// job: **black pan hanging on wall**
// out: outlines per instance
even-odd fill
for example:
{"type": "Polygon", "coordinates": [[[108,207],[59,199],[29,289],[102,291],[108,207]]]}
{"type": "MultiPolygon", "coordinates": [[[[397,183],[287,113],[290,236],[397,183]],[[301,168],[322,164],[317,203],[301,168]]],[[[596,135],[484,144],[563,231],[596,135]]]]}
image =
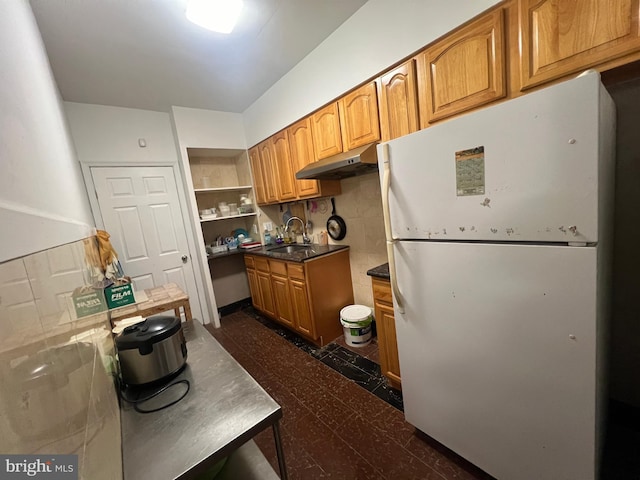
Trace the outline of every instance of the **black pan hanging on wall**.
{"type": "Polygon", "coordinates": [[[342,240],[346,235],[347,230],[346,225],[344,221],[340,216],[336,215],[335,204],[334,198],[331,198],[332,210],[332,214],[327,221],[327,231],[331,238],[335,240],[342,240]]]}

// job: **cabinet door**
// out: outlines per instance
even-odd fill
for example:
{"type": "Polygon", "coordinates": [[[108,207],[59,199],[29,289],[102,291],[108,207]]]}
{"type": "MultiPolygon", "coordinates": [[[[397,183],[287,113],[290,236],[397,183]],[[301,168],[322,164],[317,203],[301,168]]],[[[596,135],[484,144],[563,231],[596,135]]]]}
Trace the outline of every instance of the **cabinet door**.
{"type": "Polygon", "coordinates": [[[258,285],[262,301],[262,310],[271,317],[276,318],[276,310],[271,284],[271,277],[269,273],[257,271],[257,277],[258,285]]]}
{"type": "MultiPolygon", "coordinates": [[[[313,143],[310,118],[304,118],[288,128],[289,145],[294,174],[309,164],[316,160],[313,143]]],[[[318,180],[296,180],[296,187],[299,197],[308,197],[317,195],[320,193],[318,180]]]]}
{"type": "Polygon", "coordinates": [[[293,328],[294,326],[294,312],[289,289],[289,281],[287,277],[272,275],[271,278],[273,291],[276,307],[277,316],[276,318],[286,325],[293,328]]]}
{"type": "Polygon", "coordinates": [[[603,62],[617,58],[640,48],[640,35],[638,22],[639,6],[637,0],[519,0],[519,13],[522,49],[521,66],[522,90],[538,84],[589,68],[603,62]]]}
{"type": "Polygon", "coordinates": [[[380,77],[377,83],[380,117],[380,122],[382,141],[387,141],[418,131],[418,111],[417,88],[415,59],[412,59],[380,77]]]}
{"type": "Polygon", "coordinates": [[[426,50],[418,58],[419,77],[418,81],[421,128],[426,128],[430,123],[493,101],[506,95],[505,77],[506,73],[503,9],[498,9],[449,35],[426,50]]]}
{"type": "Polygon", "coordinates": [[[273,158],[276,168],[276,189],[279,202],[296,199],[297,195],[293,169],[292,164],[289,147],[289,143],[287,130],[284,130],[271,137],[273,158]]]}
{"type": "Polygon", "coordinates": [[[311,117],[313,141],[315,152],[318,160],[340,153],[343,151],[339,113],[337,103],[333,103],[314,113],[311,117]]]}
{"type": "Polygon", "coordinates": [[[382,372],[389,380],[392,387],[400,389],[401,385],[401,381],[399,359],[393,306],[389,304],[375,302],[375,313],[381,369],[382,372]]]}
{"type": "Polygon", "coordinates": [[[262,168],[265,193],[265,203],[277,203],[278,201],[276,186],[276,166],[272,151],[271,140],[267,139],[259,144],[258,146],[260,153],[260,159],[262,168]]]}
{"type": "Polygon", "coordinates": [[[306,286],[305,282],[297,279],[289,279],[292,300],[296,322],[296,329],[305,335],[315,339],[316,338],[316,334],[310,308],[306,286]]]}
{"type": "Polygon", "coordinates": [[[343,147],[344,151],[351,150],[360,146],[375,142],[380,140],[380,131],[378,111],[376,87],[375,82],[371,82],[346,95],[339,100],[339,108],[343,147]]]}
{"type": "Polygon", "coordinates": [[[253,306],[257,309],[261,311],[263,310],[263,304],[257,277],[257,272],[253,269],[246,269],[252,301],[253,306]]]}
{"type": "Polygon", "coordinates": [[[249,150],[249,155],[251,168],[253,176],[255,190],[256,202],[259,204],[265,204],[266,202],[264,179],[262,171],[259,148],[256,146],[249,150]]]}

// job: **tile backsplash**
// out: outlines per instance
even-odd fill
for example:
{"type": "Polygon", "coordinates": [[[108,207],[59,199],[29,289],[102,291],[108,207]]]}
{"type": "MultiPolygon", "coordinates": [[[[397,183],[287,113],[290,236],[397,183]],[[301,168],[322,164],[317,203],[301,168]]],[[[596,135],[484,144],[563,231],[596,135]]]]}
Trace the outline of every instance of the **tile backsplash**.
{"type": "Polygon", "coordinates": [[[121,431],[118,401],[113,379],[115,353],[107,310],[89,315],[77,314],[72,297],[73,292],[97,292],[104,303],[102,291],[88,288],[93,283],[91,259],[98,257],[95,237],[86,239],[0,264],[0,375],[2,387],[0,391],[0,451],[4,454],[78,454],[79,478],[92,479],[122,479],[121,431]]]}
{"type": "MultiPolygon", "coordinates": [[[[350,246],[350,261],[355,303],[373,307],[371,280],[366,274],[367,270],[387,262],[387,258],[380,183],[379,174],[376,172],[341,180],[342,195],[335,196],[336,214],[343,218],[348,229],[344,240],[336,241],[329,237],[329,244],[342,244],[350,246]]],[[[332,212],[331,203],[329,197],[301,202],[305,207],[309,204],[310,210],[306,210],[306,215],[313,225],[312,241],[317,244],[319,231],[326,230],[326,223],[332,212]]],[[[261,233],[264,222],[271,222],[276,226],[282,224],[282,214],[278,206],[261,207],[263,214],[260,218],[261,233]]]]}

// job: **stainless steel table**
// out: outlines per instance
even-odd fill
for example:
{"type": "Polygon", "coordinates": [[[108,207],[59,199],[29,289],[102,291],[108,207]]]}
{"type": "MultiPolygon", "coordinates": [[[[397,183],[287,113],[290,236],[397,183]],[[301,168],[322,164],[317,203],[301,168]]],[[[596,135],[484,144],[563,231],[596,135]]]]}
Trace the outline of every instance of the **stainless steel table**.
{"type": "MultiPolygon", "coordinates": [[[[139,480],[188,479],[203,473],[244,444],[259,432],[270,426],[273,430],[281,478],[286,480],[287,476],[279,429],[279,420],[282,416],[282,409],[247,372],[230,356],[196,319],[183,325],[187,342],[188,356],[186,369],[175,379],[188,379],[192,387],[187,396],[175,405],[154,413],[142,414],[135,411],[132,405],[122,402],[121,410],[124,475],[124,480],[139,480]]],[[[147,409],[151,407],[150,403],[141,405],[147,409]]]]}

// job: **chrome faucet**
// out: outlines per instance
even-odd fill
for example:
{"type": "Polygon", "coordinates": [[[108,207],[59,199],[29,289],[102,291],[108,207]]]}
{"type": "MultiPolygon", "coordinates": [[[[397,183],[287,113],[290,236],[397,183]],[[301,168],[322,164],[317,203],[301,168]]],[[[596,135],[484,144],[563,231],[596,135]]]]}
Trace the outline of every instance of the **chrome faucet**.
{"type": "Polygon", "coordinates": [[[307,234],[306,227],[302,219],[296,216],[291,216],[287,221],[285,227],[285,231],[289,231],[290,222],[293,220],[297,220],[301,223],[303,232],[303,243],[305,244],[309,244],[311,243],[311,239],[309,238],[307,234]]]}

